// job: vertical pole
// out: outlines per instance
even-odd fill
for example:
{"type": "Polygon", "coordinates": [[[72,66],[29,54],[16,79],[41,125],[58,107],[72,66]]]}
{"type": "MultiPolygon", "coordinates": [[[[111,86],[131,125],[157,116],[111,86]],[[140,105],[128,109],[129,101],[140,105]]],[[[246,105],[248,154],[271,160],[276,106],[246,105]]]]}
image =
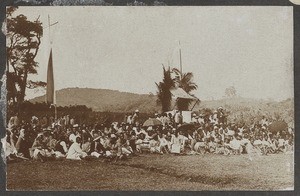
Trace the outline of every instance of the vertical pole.
{"type": "Polygon", "coordinates": [[[56,103],[54,104],[55,110],[55,123],[57,120],[57,107],[56,103]]]}
{"type": "Polygon", "coordinates": [[[56,96],[56,92],[54,88],[54,100],[53,98],[55,109],[55,121],[57,121],[57,107],[56,96]]]}
{"type": "Polygon", "coordinates": [[[51,39],[51,35],[50,26],[51,26],[50,21],[50,16],[48,13],[48,24],[49,32],[49,36],[50,46],[52,43],[51,39]]]}
{"type": "Polygon", "coordinates": [[[182,60],[181,51],[180,40],[179,42],[179,46],[180,46],[179,50],[180,58],[180,70],[182,76],[182,60]]]}
{"type": "MultiPolygon", "coordinates": [[[[50,48],[52,47],[51,32],[50,28],[51,28],[50,16],[48,13],[48,22],[49,34],[50,48]]],[[[57,120],[57,107],[55,97],[56,99],[55,94],[55,89],[54,91],[54,98],[53,102],[54,108],[55,112],[54,110],[55,118],[55,123],[57,120]]]]}

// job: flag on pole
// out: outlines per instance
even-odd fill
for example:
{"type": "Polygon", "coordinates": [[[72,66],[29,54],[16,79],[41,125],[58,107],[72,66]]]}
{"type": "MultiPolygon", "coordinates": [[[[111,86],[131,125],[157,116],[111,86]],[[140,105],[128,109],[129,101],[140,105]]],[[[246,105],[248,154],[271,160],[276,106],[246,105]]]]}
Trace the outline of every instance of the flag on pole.
{"type": "Polygon", "coordinates": [[[53,66],[52,54],[52,50],[51,48],[48,64],[47,76],[47,80],[46,97],[46,102],[49,104],[53,104],[54,102],[54,83],[53,66]]]}

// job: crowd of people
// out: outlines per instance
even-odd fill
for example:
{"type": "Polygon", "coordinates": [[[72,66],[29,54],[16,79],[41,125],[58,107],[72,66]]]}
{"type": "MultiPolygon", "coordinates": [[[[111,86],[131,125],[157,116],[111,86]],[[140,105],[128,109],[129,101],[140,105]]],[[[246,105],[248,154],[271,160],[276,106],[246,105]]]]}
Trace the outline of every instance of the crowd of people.
{"type": "Polygon", "coordinates": [[[159,114],[155,113],[145,122],[141,122],[138,109],[132,114],[125,116],[123,122],[113,122],[108,125],[97,123],[90,125],[80,124],[78,119],[69,115],[65,115],[58,118],[44,116],[40,117],[33,116],[30,122],[26,122],[18,117],[18,114],[13,115],[8,122],[7,131],[4,140],[6,152],[5,153],[7,161],[13,161],[27,159],[32,159],[42,161],[68,159],[75,160],[105,158],[105,160],[109,160],[116,161],[125,159],[131,156],[138,156],[144,153],[149,153],[183,155],[203,154],[210,153],[225,155],[232,155],[248,154],[250,159],[255,155],[265,155],[277,153],[293,153],[294,141],[294,130],[291,128],[275,131],[268,129],[273,122],[265,117],[250,125],[232,122],[227,122],[227,117],[222,107],[220,107],[212,113],[208,114],[197,112],[192,113],[191,123],[184,123],[181,112],[176,110],[172,112],[159,114]]]}

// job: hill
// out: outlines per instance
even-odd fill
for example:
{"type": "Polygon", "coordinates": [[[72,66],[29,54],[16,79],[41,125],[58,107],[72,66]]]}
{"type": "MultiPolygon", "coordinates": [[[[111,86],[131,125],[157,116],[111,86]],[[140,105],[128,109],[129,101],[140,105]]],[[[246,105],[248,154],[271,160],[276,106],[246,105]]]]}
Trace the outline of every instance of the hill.
{"type": "MultiPolygon", "coordinates": [[[[144,113],[152,113],[160,111],[160,106],[156,104],[156,95],[127,93],[114,90],[83,88],[68,88],[57,91],[57,105],[60,106],[81,105],[85,105],[95,111],[106,112],[111,112],[130,113],[137,109],[144,113]]],[[[216,109],[217,107],[222,106],[228,111],[231,119],[241,119],[243,118],[250,119],[255,116],[256,117],[264,115],[269,117],[282,118],[289,122],[294,122],[294,99],[288,99],[284,101],[278,102],[270,100],[261,100],[238,97],[224,99],[207,101],[203,101],[199,104],[195,106],[194,111],[197,111],[204,108],[216,109]]],[[[44,102],[46,96],[40,96],[29,101],[31,102],[44,102]]]]}
{"type": "MultiPolygon", "coordinates": [[[[137,94],[117,91],[117,90],[100,89],[84,88],[67,88],[56,91],[56,96],[57,104],[58,106],[81,105],[85,105],[95,111],[100,111],[123,112],[132,112],[137,109],[142,110],[140,111],[154,112],[159,110],[159,106],[156,105],[156,96],[152,95],[142,94],[137,94]]],[[[30,102],[45,102],[45,96],[42,96],[31,99],[30,102]]]]}
{"type": "Polygon", "coordinates": [[[230,121],[248,121],[258,119],[263,116],[267,116],[268,118],[272,118],[276,120],[283,120],[290,124],[289,125],[293,127],[294,121],[294,99],[288,99],[283,101],[261,100],[253,99],[238,97],[233,98],[225,99],[209,101],[205,101],[201,102],[200,106],[194,108],[197,110],[204,108],[208,108],[215,109],[220,106],[226,109],[229,113],[229,117],[230,121]]]}

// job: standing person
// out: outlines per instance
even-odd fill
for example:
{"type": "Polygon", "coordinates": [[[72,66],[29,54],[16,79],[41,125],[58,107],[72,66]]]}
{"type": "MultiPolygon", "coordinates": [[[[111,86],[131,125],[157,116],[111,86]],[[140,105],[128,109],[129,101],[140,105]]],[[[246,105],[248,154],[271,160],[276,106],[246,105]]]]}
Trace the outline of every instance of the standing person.
{"type": "Polygon", "coordinates": [[[65,129],[66,124],[66,120],[65,117],[61,117],[58,124],[63,128],[61,129],[65,129]]]}
{"type": "Polygon", "coordinates": [[[185,136],[182,132],[183,131],[179,131],[179,136],[181,147],[181,152],[184,152],[185,150],[185,146],[188,141],[189,141],[188,137],[185,136]]]}
{"type": "Polygon", "coordinates": [[[73,116],[70,120],[70,124],[71,126],[75,125],[75,118],[73,116]]]}
{"type": "Polygon", "coordinates": [[[67,127],[70,123],[70,119],[69,115],[66,115],[65,118],[65,124],[67,127]]]}
{"type": "Polygon", "coordinates": [[[135,112],[132,117],[132,123],[133,125],[137,125],[139,122],[139,110],[135,110],[135,112]]]}
{"type": "Polygon", "coordinates": [[[125,122],[129,125],[132,124],[132,115],[129,114],[127,117],[127,122],[125,122]]]}
{"type": "Polygon", "coordinates": [[[179,113],[179,124],[182,124],[183,122],[183,118],[181,110],[179,113]]]}
{"type": "Polygon", "coordinates": [[[41,121],[41,128],[47,128],[48,126],[48,119],[47,115],[43,117],[41,121]]]}
{"type": "Polygon", "coordinates": [[[168,141],[166,139],[166,135],[161,133],[158,135],[158,136],[160,152],[167,153],[171,152],[170,151],[168,147],[168,141]]]}
{"type": "Polygon", "coordinates": [[[173,113],[168,113],[168,115],[169,121],[168,119],[169,124],[174,124],[174,118],[172,114],[173,113]]]}
{"type": "Polygon", "coordinates": [[[174,119],[174,121],[176,125],[179,124],[179,111],[177,110],[175,110],[174,119]]]}
{"type": "Polygon", "coordinates": [[[50,116],[49,119],[49,126],[52,128],[54,128],[54,126],[56,119],[52,116],[50,116]]]}
{"type": "Polygon", "coordinates": [[[217,115],[219,123],[223,123],[224,125],[225,121],[225,115],[222,107],[219,107],[218,110],[218,114],[217,115]]]}
{"type": "Polygon", "coordinates": [[[173,136],[172,134],[171,143],[171,153],[174,153],[176,155],[180,154],[181,147],[181,143],[179,133],[177,130],[173,136]]]}
{"type": "Polygon", "coordinates": [[[137,135],[136,137],[135,131],[131,131],[129,141],[129,145],[131,148],[134,154],[135,153],[136,153],[137,150],[136,145],[137,135]]]}
{"type": "Polygon", "coordinates": [[[169,118],[168,118],[166,113],[163,113],[160,119],[160,121],[161,121],[163,126],[165,126],[171,122],[170,120],[169,122],[169,118]]]}

